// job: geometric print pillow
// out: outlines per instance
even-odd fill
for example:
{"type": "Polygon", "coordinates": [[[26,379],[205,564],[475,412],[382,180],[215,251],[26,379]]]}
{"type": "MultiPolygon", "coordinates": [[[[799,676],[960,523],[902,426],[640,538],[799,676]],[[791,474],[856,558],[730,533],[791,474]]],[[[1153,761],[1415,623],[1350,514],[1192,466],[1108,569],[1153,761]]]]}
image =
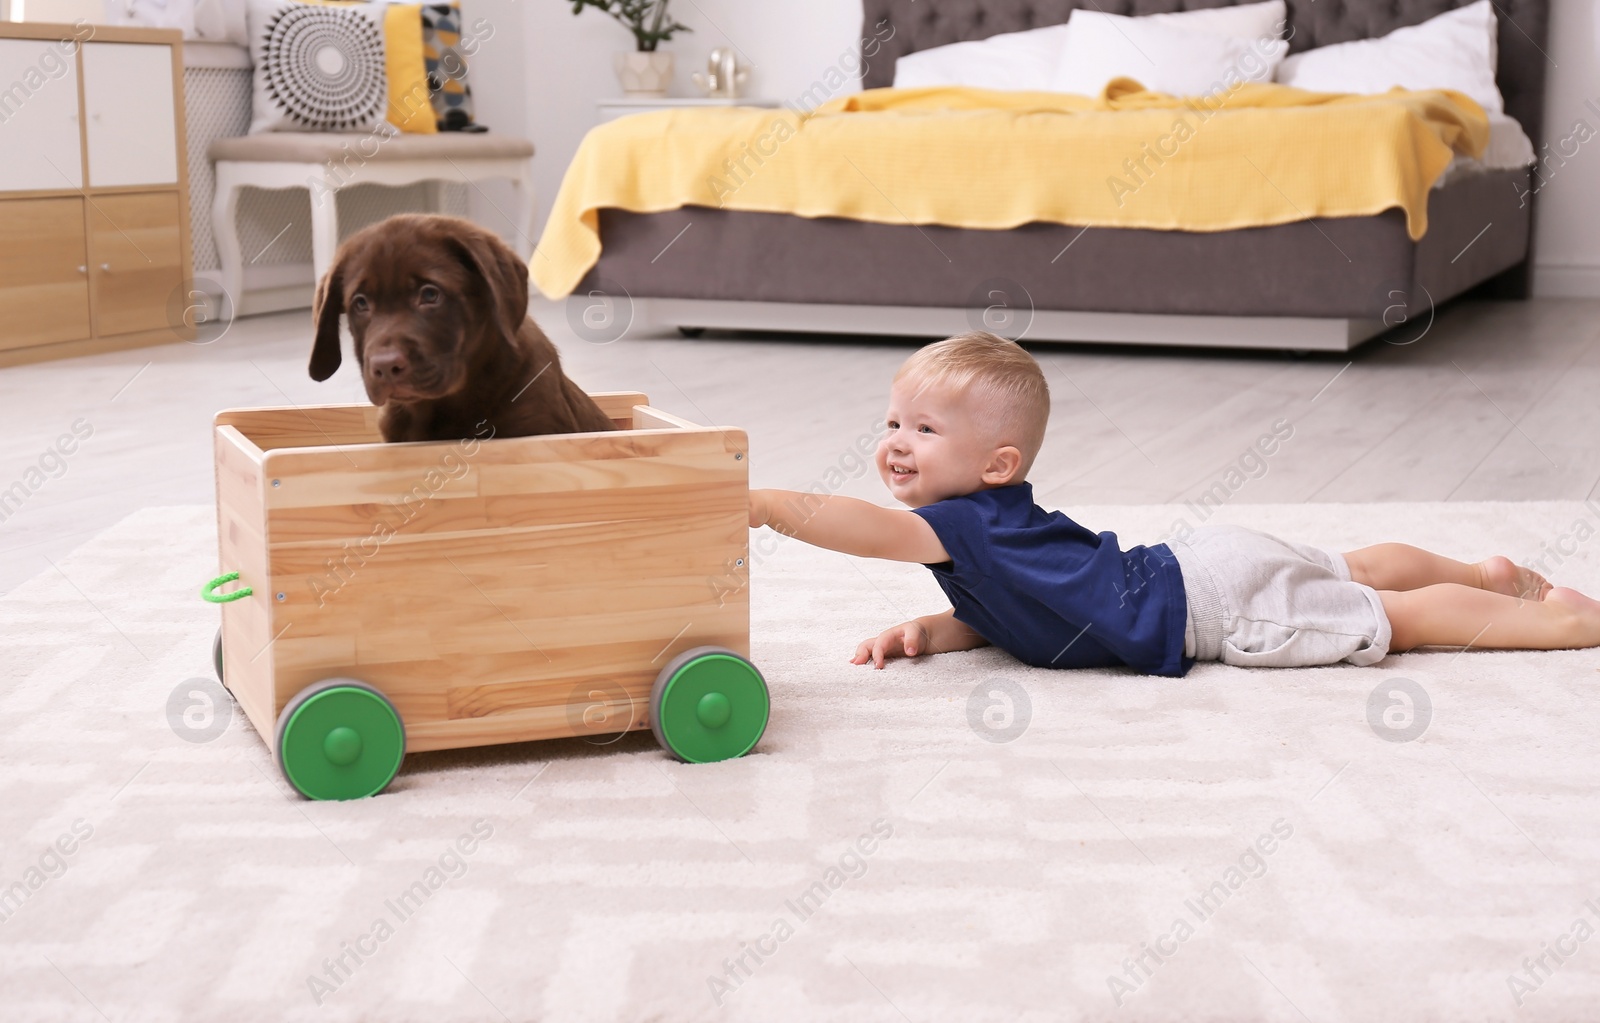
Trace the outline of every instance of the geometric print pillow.
{"type": "Polygon", "coordinates": [[[329,5],[281,0],[250,0],[248,14],[252,56],[254,60],[251,133],[270,131],[370,132],[385,122],[389,102],[384,49],[383,4],[329,5]]]}
{"type": "Polygon", "coordinates": [[[475,123],[471,89],[467,81],[467,53],[475,49],[475,45],[461,46],[461,13],[458,3],[453,0],[448,3],[424,3],[422,7],[423,51],[431,99],[439,131],[457,131],[480,132],[488,129],[475,123]]]}

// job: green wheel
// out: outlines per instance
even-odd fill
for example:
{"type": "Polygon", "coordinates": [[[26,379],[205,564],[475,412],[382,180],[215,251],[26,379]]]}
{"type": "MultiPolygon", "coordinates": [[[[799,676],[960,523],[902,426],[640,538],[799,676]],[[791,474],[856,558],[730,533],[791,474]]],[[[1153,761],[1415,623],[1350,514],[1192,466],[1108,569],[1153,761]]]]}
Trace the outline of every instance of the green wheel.
{"type": "Polygon", "coordinates": [[[662,670],[652,688],[651,705],[651,727],[659,744],[679,759],[691,763],[706,763],[739,757],[752,750],[763,734],[771,711],[768,690],[762,675],[749,660],[723,647],[703,646],[680,653],[662,670]]]}
{"type": "Polygon", "coordinates": [[[215,672],[218,679],[226,689],[226,680],[224,676],[222,641],[222,631],[219,627],[214,640],[213,649],[213,657],[215,672]]]}
{"type": "Polygon", "coordinates": [[[294,788],[309,799],[338,800],[361,798],[381,792],[398,772],[405,750],[404,724],[392,703],[378,689],[354,679],[328,679],[301,690],[285,707],[277,723],[277,758],[281,771],[294,788]]]}

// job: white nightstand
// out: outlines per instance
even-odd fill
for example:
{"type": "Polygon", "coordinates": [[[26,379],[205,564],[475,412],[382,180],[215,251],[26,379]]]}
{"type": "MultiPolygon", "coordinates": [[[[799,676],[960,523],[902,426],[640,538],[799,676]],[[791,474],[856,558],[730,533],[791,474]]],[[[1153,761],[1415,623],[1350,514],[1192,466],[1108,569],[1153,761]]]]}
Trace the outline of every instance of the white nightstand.
{"type": "Polygon", "coordinates": [[[633,114],[678,108],[750,107],[774,108],[779,105],[775,100],[747,97],[731,99],[721,98],[665,97],[659,98],[626,97],[597,100],[598,122],[602,123],[633,114]]]}

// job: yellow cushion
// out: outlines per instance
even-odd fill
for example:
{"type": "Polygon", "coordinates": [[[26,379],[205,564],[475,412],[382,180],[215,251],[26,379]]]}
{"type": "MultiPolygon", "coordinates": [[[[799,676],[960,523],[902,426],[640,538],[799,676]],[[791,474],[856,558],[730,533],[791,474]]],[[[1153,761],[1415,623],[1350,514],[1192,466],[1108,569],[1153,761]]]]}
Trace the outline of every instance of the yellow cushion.
{"type": "Polygon", "coordinates": [[[389,101],[388,120],[403,132],[423,134],[437,134],[436,116],[432,107],[424,57],[421,4],[391,4],[386,9],[384,21],[385,60],[389,101]]]}

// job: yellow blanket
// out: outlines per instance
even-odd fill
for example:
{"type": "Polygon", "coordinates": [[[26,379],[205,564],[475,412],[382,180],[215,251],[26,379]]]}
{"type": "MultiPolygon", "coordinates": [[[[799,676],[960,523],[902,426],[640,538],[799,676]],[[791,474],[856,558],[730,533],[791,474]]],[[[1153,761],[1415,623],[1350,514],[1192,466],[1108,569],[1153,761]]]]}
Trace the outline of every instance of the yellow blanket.
{"type": "Polygon", "coordinates": [[[1132,80],[1117,79],[1098,97],[953,88],[876,89],[828,102],[811,113],[747,108],[669,110],[615,120],[589,131],[569,167],[529,270],[543,294],[556,299],[570,293],[599,257],[598,209],[656,212],[692,205],[882,222],[1001,230],[1036,220],[1083,226],[1219,231],[1325,217],[1366,216],[1397,206],[1404,209],[1413,240],[1425,234],[1429,190],[1457,152],[1479,158],[1487,144],[1488,120],[1478,104],[1456,91],[1394,91],[1374,96],[1313,93],[1273,84],[1243,84],[1224,96],[1180,98],[1149,92],[1132,80]]]}

